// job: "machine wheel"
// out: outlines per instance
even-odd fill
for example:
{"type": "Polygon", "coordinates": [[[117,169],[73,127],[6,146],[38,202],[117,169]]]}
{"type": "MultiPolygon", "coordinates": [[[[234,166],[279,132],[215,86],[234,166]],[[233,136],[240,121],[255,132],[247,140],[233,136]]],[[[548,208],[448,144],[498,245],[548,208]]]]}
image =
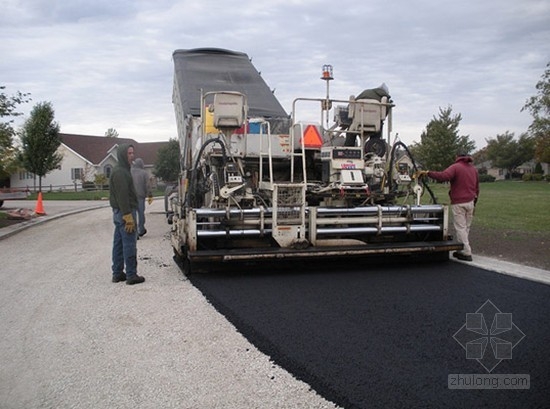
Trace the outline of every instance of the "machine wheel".
{"type": "Polygon", "coordinates": [[[174,254],[173,258],[176,263],[183,273],[185,275],[205,273],[209,272],[208,263],[202,262],[194,262],[189,259],[187,255],[187,250],[183,247],[181,255],[176,249],[173,250],[174,254]]]}
{"type": "Polygon", "coordinates": [[[184,258],[183,261],[182,268],[184,275],[190,275],[192,272],[192,267],[191,262],[188,258],[184,258]]]}
{"type": "Polygon", "coordinates": [[[380,137],[373,137],[371,136],[367,142],[365,144],[365,154],[368,153],[375,153],[377,156],[382,157],[386,154],[387,146],[386,142],[380,137]]]}
{"type": "Polygon", "coordinates": [[[180,254],[174,247],[173,251],[174,255],[173,254],[173,259],[174,261],[182,271],[184,275],[188,275],[190,272],[190,263],[183,248],[182,247],[183,254],[180,254]]]}

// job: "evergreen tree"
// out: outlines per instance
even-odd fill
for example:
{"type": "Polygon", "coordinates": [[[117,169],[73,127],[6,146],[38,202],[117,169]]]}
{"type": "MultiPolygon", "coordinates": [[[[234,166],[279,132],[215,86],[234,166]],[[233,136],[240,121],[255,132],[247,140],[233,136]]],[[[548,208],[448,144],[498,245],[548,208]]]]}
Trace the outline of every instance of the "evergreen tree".
{"type": "Polygon", "coordinates": [[[170,139],[168,145],[159,149],[156,162],[155,163],[155,168],[153,172],[156,176],[167,182],[172,182],[177,180],[180,172],[179,157],[179,142],[175,139],[170,139]]]}
{"type": "Polygon", "coordinates": [[[456,154],[460,152],[470,154],[475,148],[475,143],[470,140],[469,136],[459,136],[459,126],[462,118],[461,114],[453,115],[451,106],[444,109],[440,108],[438,118],[434,117],[428,124],[425,131],[422,132],[420,143],[413,145],[412,149],[416,160],[421,164],[424,169],[437,170],[445,169],[455,161],[456,154]]]}
{"type": "Polygon", "coordinates": [[[41,191],[42,185],[42,177],[58,167],[62,160],[62,155],[58,154],[57,150],[61,143],[61,139],[59,135],[59,126],[54,120],[54,111],[50,102],[37,103],[31,112],[30,117],[25,123],[22,129],[20,138],[22,146],[21,161],[25,169],[39,177],[39,191],[41,191]]]}

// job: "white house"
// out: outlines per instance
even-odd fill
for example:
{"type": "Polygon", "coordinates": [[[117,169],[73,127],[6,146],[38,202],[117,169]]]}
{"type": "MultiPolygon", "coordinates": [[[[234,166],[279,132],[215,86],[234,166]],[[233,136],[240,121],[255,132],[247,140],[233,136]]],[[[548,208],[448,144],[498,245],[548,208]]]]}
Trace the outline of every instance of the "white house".
{"type": "Polygon", "coordinates": [[[476,167],[479,171],[483,170],[487,172],[488,175],[492,176],[497,180],[505,180],[507,177],[509,172],[505,169],[493,167],[492,162],[493,161],[488,160],[486,161],[485,161],[480,164],[476,165],[476,167]]]}
{"type": "MultiPolygon", "coordinates": [[[[493,176],[497,180],[504,180],[510,177],[510,173],[507,169],[497,168],[493,166],[491,160],[487,160],[475,166],[479,171],[483,170],[486,171],[488,175],[493,176]]],[[[530,160],[517,167],[515,170],[520,174],[533,173],[536,166],[536,160],[530,160]]],[[[550,171],[550,164],[546,163],[541,163],[542,171],[544,175],[548,175],[550,171]]]]}
{"type": "MultiPolygon", "coordinates": [[[[68,134],[60,134],[62,142],[57,151],[63,158],[60,166],[42,178],[42,190],[70,190],[81,189],[84,182],[94,182],[97,174],[102,174],[109,178],[111,171],[117,162],[116,155],[116,150],[119,144],[128,143],[134,145],[135,157],[143,159],[147,171],[152,174],[158,151],[161,147],[166,146],[169,142],[158,142],[140,143],[132,139],[68,134]]],[[[28,188],[32,190],[38,187],[38,179],[33,173],[22,170],[10,176],[10,184],[11,188],[28,188]]]]}

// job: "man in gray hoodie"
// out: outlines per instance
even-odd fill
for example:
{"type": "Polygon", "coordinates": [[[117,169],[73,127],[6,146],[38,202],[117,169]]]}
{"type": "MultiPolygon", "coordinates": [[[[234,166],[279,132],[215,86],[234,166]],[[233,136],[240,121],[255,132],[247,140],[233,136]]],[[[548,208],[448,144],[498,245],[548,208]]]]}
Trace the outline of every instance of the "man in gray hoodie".
{"type": "Polygon", "coordinates": [[[137,196],[138,205],[137,212],[138,229],[137,230],[139,238],[147,233],[145,226],[145,199],[147,198],[150,205],[152,201],[151,185],[150,184],[148,172],[144,168],[144,161],[140,158],[136,158],[133,163],[131,170],[133,180],[137,196]]]}
{"type": "Polygon", "coordinates": [[[132,162],[134,158],[134,146],[127,144],[120,144],[117,149],[117,156],[118,162],[111,173],[110,180],[110,194],[109,198],[113,213],[113,222],[115,226],[114,232],[112,254],[112,282],[117,283],[125,280],[128,286],[145,282],[145,278],[137,274],[137,259],[136,238],[135,221],[137,205],[137,197],[130,170],[132,162]]]}

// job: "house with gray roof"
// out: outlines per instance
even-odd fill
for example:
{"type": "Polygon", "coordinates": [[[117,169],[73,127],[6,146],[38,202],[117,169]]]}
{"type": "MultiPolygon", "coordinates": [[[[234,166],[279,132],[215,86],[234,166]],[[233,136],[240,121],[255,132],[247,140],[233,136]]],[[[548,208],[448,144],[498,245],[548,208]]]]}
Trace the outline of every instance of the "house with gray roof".
{"type": "MultiPolygon", "coordinates": [[[[133,144],[136,158],[141,158],[144,162],[146,171],[154,178],[153,171],[159,149],[168,145],[168,141],[164,142],[140,142],[127,138],[68,134],[60,133],[62,142],[57,151],[63,158],[60,166],[42,178],[42,185],[44,190],[79,190],[87,182],[93,183],[98,175],[104,175],[107,179],[117,162],[116,152],[118,145],[125,143],[133,144]]],[[[38,180],[35,175],[24,170],[11,175],[10,184],[11,188],[28,188],[32,190],[38,185],[38,180]]]]}

